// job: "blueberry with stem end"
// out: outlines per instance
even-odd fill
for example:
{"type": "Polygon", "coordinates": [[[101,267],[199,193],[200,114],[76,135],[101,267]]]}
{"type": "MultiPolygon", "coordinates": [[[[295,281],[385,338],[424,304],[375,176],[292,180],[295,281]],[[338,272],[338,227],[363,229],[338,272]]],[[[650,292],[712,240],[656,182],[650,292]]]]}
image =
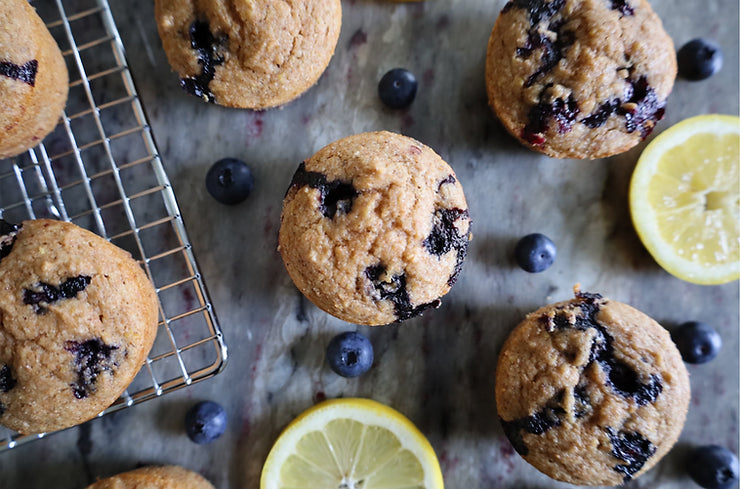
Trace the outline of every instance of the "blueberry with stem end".
{"type": "Polygon", "coordinates": [[[713,41],[698,38],[690,41],[683,46],[677,53],[678,69],[680,75],[687,80],[696,81],[707,79],[716,73],[721,69],[723,62],[723,57],[721,47],[713,41]]]}
{"type": "Polygon", "coordinates": [[[515,258],[518,265],[527,272],[534,273],[543,272],[552,265],[556,257],[557,248],[551,239],[544,235],[539,233],[534,233],[525,236],[518,241],[515,248],[515,258]]]}
{"type": "Polygon", "coordinates": [[[354,332],[344,332],[334,337],[328,345],[326,355],[327,361],[334,372],[344,377],[356,377],[361,375],[368,371],[372,365],[374,359],[373,348],[369,339],[360,333],[354,332]]]}
{"type": "Polygon", "coordinates": [[[202,401],[193,406],[186,414],[185,419],[185,429],[188,437],[194,442],[198,444],[207,444],[212,442],[221,436],[225,431],[227,423],[227,415],[223,407],[216,403],[211,401],[202,401]]]}
{"type": "Polygon", "coordinates": [[[705,446],[700,446],[692,450],[687,459],[687,469],[690,476],[697,484],[707,489],[727,489],[738,483],[738,458],[734,453],[726,448],[716,445],[709,445],[705,446]]]}
{"type": "Polygon", "coordinates": [[[672,333],[672,338],[680,352],[684,361],[688,363],[696,364],[700,364],[708,362],[716,357],[721,347],[722,343],[721,337],[717,331],[709,325],[705,323],[697,321],[691,321],[679,325],[672,333]]]}
{"type": "Polygon", "coordinates": [[[244,161],[233,158],[223,158],[212,165],[208,171],[206,177],[206,187],[210,195],[215,199],[223,204],[232,205],[237,204],[245,200],[250,194],[254,187],[254,177],[249,167],[244,161]]]}
{"type": "Polygon", "coordinates": [[[378,86],[378,93],[381,100],[385,105],[393,109],[402,109],[408,107],[414,100],[417,90],[418,84],[414,75],[408,70],[401,68],[396,68],[387,72],[381,79],[378,86]]]}

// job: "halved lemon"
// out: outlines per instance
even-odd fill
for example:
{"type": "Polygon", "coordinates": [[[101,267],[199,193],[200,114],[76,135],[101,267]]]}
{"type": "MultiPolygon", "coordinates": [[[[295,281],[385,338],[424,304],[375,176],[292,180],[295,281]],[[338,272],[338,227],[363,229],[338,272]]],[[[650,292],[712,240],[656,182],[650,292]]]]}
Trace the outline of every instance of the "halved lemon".
{"type": "Polygon", "coordinates": [[[740,279],[740,118],[726,115],[703,115],[687,119],[669,128],[654,139],[641,154],[631,180],[629,196],[630,211],[635,228],[645,247],[663,268],[678,278],[697,284],[720,284],[740,279]]]}
{"type": "Polygon", "coordinates": [[[274,444],[263,466],[260,489],[443,489],[443,480],[439,463],[432,447],[423,434],[403,415],[390,407],[368,399],[349,398],[325,401],[307,410],[290,423],[274,444]]]}

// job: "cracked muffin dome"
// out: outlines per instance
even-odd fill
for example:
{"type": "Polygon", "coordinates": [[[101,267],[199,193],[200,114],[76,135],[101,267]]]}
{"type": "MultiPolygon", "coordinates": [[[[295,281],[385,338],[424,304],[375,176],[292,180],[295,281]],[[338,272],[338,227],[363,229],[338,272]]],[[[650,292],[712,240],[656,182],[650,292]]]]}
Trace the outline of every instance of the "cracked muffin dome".
{"type": "Polygon", "coordinates": [[[148,466],[126,472],[100,480],[87,487],[86,489],[214,489],[213,485],[200,475],[194,472],[178,466],[148,466]]]}
{"type": "Polygon", "coordinates": [[[676,56],[672,40],[663,29],[661,22],[646,0],[511,0],[505,5],[495,24],[489,40],[486,64],[486,81],[489,103],[506,129],[527,147],[557,158],[596,159],[626,151],[648,136],[657,122],[663,118],[667,98],[672,88],[676,74],[676,56]]]}
{"type": "Polygon", "coordinates": [[[155,289],[137,262],[127,253],[102,238],[71,223],[41,219],[28,221],[16,226],[0,219],[0,424],[22,433],[37,433],[67,428],[92,418],[109,406],[119,397],[140,369],[152,345],[157,329],[158,307],[155,289]]]}
{"type": "Polygon", "coordinates": [[[0,96],[0,126],[2,133],[0,140],[0,158],[14,156],[39,144],[44,137],[55,128],[66,104],[68,89],[68,74],[66,65],[58,46],[41,19],[27,0],[3,0],[0,4],[0,96]]]}
{"type": "Polygon", "coordinates": [[[388,132],[375,132],[351,136],[330,144],[299,165],[284,199],[279,236],[279,250],[289,274],[300,291],[321,309],[345,321],[367,325],[378,325],[407,320],[441,304],[440,298],[447,293],[458,278],[470,239],[470,217],[463,190],[452,169],[432,150],[414,139],[388,132]]]}
{"type": "Polygon", "coordinates": [[[641,475],[659,461],[671,448],[679,436],[685,421],[690,399],[689,377],[681,357],[668,332],[651,318],[628,305],[593,294],[576,292],[575,299],[546,306],[530,314],[512,332],[501,349],[496,372],[496,405],[505,434],[519,454],[528,462],[552,478],[578,485],[619,485],[641,475]]]}
{"type": "Polygon", "coordinates": [[[341,26],[341,0],[258,0],[249,2],[233,0],[155,0],[155,15],[161,40],[170,65],[179,75],[182,88],[207,102],[238,108],[263,109],[282,105],[296,98],[315,84],[327,66],[334,52],[341,26]]]}

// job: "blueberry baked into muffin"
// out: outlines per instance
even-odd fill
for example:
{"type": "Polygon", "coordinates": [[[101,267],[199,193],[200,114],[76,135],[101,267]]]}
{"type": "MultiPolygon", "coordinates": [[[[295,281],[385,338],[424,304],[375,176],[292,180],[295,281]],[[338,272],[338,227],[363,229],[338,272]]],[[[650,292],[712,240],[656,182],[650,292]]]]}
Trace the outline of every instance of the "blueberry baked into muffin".
{"type": "Polygon", "coordinates": [[[58,46],[48,30],[28,0],[3,0],[0,4],[0,86],[0,99],[2,103],[0,113],[0,158],[16,155],[38,144],[57,124],[66,103],[68,91],[68,75],[66,65],[58,46]]]}
{"type": "Polygon", "coordinates": [[[284,199],[279,236],[279,249],[289,274],[299,289],[315,304],[327,312],[346,321],[366,325],[378,325],[406,320],[440,304],[440,298],[447,293],[458,278],[470,239],[470,217],[463,190],[452,169],[432,149],[413,139],[389,132],[375,132],[351,136],[330,144],[299,165],[284,199]]]}
{"type": "Polygon", "coordinates": [[[41,219],[26,221],[17,226],[0,219],[0,424],[22,433],[35,433],[61,429],[81,423],[95,416],[114,402],[122,393],[140,369],[152,345],[157,330],[158,308],[155,290],[144,272],[130,255],[102,238],[71,223],[41,219]]]}
{"type": "Polygon", "coordinates": [[[200,475],[196,473],[178,466],[148,466],[126,472],[100,480],[87,487],[86,489],[214,489],[213,485],[200,475]]]}
{"type": "Polygon", "coordinates": [[[489,40],[486,64],[486,81],[489,103],[506,129],[527,147],[557,158],[596,159],[626,151],[648,136],[665,112],[666,99],[671,91],[676,74],[676,56],[672,41],[646,0],[511,0],[505,5],[495,24],[489,40]]]}
{"type": "Polygon", "coordinates": [[[296,98],[315,84],[327,66],[334,52],[341,26],[341,0],[259,0],[247,2],[234,0],[155,0],[155,14],[160,37],[170,65],[179,75],[182,88],[207,102],[238,108],[263,109],[282,105],[296,98]]]}
{"type": "Polygon", "coordinates": [[[506,435],[516,450],[525,460],[550,477],[577,485],[617,485],[638,477],[659,461],[671,448],[680,434],[685,420],[690,398],[688,373],[668,332],[647,315],[627,305],[595,294],[577,292],[575,299],[546,306],[530,314],[513,330],[500,352],[496,374],[496,401],[498,413],[506,435]]]}

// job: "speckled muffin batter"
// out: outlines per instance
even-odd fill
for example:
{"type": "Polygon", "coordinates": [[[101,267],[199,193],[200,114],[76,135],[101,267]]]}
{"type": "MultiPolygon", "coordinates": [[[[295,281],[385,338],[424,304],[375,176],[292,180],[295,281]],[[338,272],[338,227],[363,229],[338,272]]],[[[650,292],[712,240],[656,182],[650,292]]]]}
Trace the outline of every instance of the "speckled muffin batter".
{"type": "Polygon", "coordinates": [[[213,485],[200,475],[196,473],[178,466],[153,466],[141,468],[116,475],[98,481],[85,489],[214,489],[213,485]]]}
{"type": "Polygon", "coordinates": [[[16,155],[38,144],[57,124],[66,103],[68,91],[68,75],[66,65],[59,48],[44,24],[27,0],[3,0],[0,5],[0,100],[0,158],[16,155]]]}
{"type": "Polygon", "coordinates": [[[170,64],[179,75],[181,86],[190,93],[208,102],[239,108],[262,109],[283,105],[299,96],[316,83],[331,59],[338,39],[341,23],[341,0],[257,0],[248,2],[236,0],[155,0],[155,14],[160,36],[170,64]]]}
{"type": "Polygon", "coordinates": [[[577,292],[575,299],[546,306],[530,314],[513,331],[502,348],[496,372],[496,403],[504,431],[514,447],[527,461],[552,478],[578,485],[617,485],[639,476],[659,461],[671,448],[680,434],[685,420],[690,398],[689,377],[679,353],[666,330],[645,314],[627,305],[592,294],[577,292]]]}
{"type": "Polygon", "coordinates": [[[460,273],[470,237],[470,217],[462,188],[453,171],[433,150],[413,139],[389,132],[375,132],[351,136],[328,145],[300,165],[293,178],[284,201],[279,238],[279,248],[289,274],[299,289],[320,308],[346,321],[366,325],[379,325],[408,319],[440,304],[440,298],[448,292],[460,273]]]}
{"type": "Polygon", "coordinates": [[[48,220],[25,221],[19,226],[0,220],[0,423],[22,433],[35,433],[60,429],[75,425],[94,417],[118,398],[140,369],[152,345],[157,330],[158,312],[156,293],[146,275],[129,254],[96,235],[70,223],[48,220]]]}
{"type": "Polygon", "coordinates": [[[666,102],[676,75],[676,56],[672,41],[646,0],[511,0],[501,11],[489,39],[486,66],[486,84],[490,104],[506,129],[527,147],[557,158],[596,159],[626,151],[647,137],[664,114],[666,102]]]}

